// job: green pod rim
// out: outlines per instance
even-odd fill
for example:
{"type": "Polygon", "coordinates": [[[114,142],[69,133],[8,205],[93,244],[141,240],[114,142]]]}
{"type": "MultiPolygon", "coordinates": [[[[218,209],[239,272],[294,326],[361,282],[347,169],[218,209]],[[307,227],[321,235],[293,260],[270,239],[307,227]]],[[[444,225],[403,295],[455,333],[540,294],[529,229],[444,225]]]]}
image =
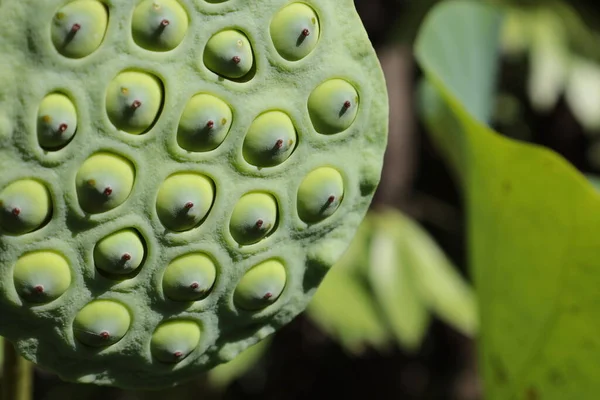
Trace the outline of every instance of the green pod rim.
{"type": "Polygon", "coordinates": [[[21,235],[29,233],[40,229],[49,222],[52,215],[53,205],[50,193],[46,186],[40,182],[34,179],[21,179],[8,184],[5,188],[0,191],[0,229],[10,234],[21,235]]]}
{"type": "Polygon", "coordinates": [[[255,311],[263,309],[276,302],[279,298],[285,287],[287,279],[286,269],[281,261],[273,259],[265,261],[252,267],[241,279],[236,288],[234,294],[234,303],[238,308],[250,311],[255,311]]]}

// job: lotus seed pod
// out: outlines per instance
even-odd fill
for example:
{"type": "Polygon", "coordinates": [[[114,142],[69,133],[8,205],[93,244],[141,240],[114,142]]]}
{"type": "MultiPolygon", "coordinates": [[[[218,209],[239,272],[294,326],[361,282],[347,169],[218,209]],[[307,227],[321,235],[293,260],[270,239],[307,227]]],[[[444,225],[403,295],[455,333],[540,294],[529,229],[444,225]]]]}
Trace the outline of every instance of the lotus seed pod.
{"type": "Polygon", "coordinates": [[[80,207],[87,213],[101,213],[112,209],[122,204],[129,196],[132,190],[135,176],[135,171],[132,163],[123,157],[114,154],[102,152],[93,155],[84,162],[77,173],[76,180],[77,195],[79,200],[80,207]]]}
{"type": "Polygon", "coordinates": [[[297,197],[298,213],[301,219],[308,223],[313,223],[318,222],[332,215],[338,208],[343,199],[344,193],[344,185],[343,178],[337,170],[329,167],[321,167],[311,172],[302,182],[299,188],[297,197]]]}
{"type": "Polygon", "coordinates": [[[206,67],[215,73],[229,79],[234,79],[241,78],[250,72],[254,61],[253,50],[246,36],[237,30],[226,30],[218,33],[211,37],[208,42],[204,51],[203,59],[206,67]]]}
{"type": "Polygon", "coordinates": [[[234,294],[234,302],[237,307],[245,310],[254,311],[262,309],[272,304],[279,298],[285,287],[287,278],[284,265],[279,260],[268,260],[257,265],[251,268],[243,277],[236,288],[234,294]]]}
{"type": "Polygon", "coordinates": [[[78,312],[73,323],[73,328],[75,336],[80,342],[86,345],[94,347],[102,347],[114,344],[121,340],[130,328],[131,318],[129,310],[119,302],[111,300],[96,300],[89,303],[78,312]]]}
{"type": "Polygon", "coordinates": [[[359,106],[359,96],[355,88],[349,83],[342,79],[331,79],[318,86],[311,94],[308,101],[308,107],[311,119],[315,129],[318,133],[325,134],[335,134],[343,131],[349,128],[355,120],[359,106]]]}
{"type": "Polygon", "coordinates": [[[25,301],[31,303],[47,303],[58,298],[66,292],[71,283],[71,272],[68,261],[61,255],[53,251],[43,250],[25,254],[18,259],[15,265],[13,273],[15,288],[20,297],[25,301]]]}
{"type": "Polygon", "coordinates": [[[270,111],[257,117],[250,126],[243,145],[243,154],[247,162],[258,167],[270,167],[278,165],[288,159],[294,150],[297,141],[295,128],[289,116],[280,111],[270,111]]]}
{"type": "Polygon", "coordinates": [[[196,322],[188,320],[173,320],[164,323],[159,326],[152,335],[151,346],[152,353],[155,358],[162,362],[169,363],[177,363],[181,361],[191,353],[198,345],[200,341],[201,333],[200,328],[196,322]]]}
{"type": "Polygon", "coordinates": [[[105,6],[98,1],[92,0],[77,0],[69,3],[60,8],[55,14],[53,18],[51,32],[52,41],[57,51],[65,57],[74,58],[82,58],[91,54],[99,47],[104,38],[108,23],[108,12],[105,6]]]}
{"type": "Polygon", "coordinates": [[[186,12],[180,4],[174,0],[145,0],[136,7],[133,15],[132,28],[132,34],[135,41],[139,46],[152,51],[168,51],[173,49],[181,43],[188,29],[188,17],[186,12]]]}
{"type": "Polygon", "coordinates": [[[126,229],[111,234],[100,240],[94,249],[94,263],[97,268],[107,273],[119,275],[126,275],[136,270],[141,264],[145,255],[145,251],[144,244],[138,232],[133,229],[126,229]]]}
{"type": "Polygon", "coordinates": [[[197,226],[207,215],[213,203],[215,196],[214,186],[212,181],[208,178],[202,175],[194,173],[179,173],[169,177],[164,181],[159,190],[156,202],[156,208],[158,216],[163,225],[170,230],[179,232],[188,230],[197,226]]]}
{"type": "Polygon", "coordinates": [[[181,148],[193,152],[201,152],[213,150],[219,146],[224,140],[230,129],[232,121],[232,112],[230,107],[222,100],[214,96],[207,94],[198,94],[191,98],[184,110],[179,123],[177,138],[178,143],[181,148]]]}
{"type": "Polygon", "coordinates": [[[260,192],[245,194],[238,202],[233,210],[230,222],[230,232],[234,239],[241,245],[248,245],[256,243],[263,239],[272,232],[277,223],[277,203],[275,199],[272,195],[260,192]]]}
{"type": "Polygon", "coordinates": [[[38,112],[38,122],[37,135],[40,146],[45,149],[55,149],[60,148],[67,144],[75,134],[77,126],[77,116],[75,107],[73,103],[67,96],[58,93],[54,93],[45,97],[41,103],[38,112]]]}
{"type": "Polygon", "coordinates": [[[66,380],[139,389],[161,389],[188,380],[229,359],[302,313],[326,273],[346,249],[369,206],[381,175],[388,125],[387,93],[382,70],[351,0],[54,0],[34,1],[0,0],[0,53],[0,335],[12,342],[23,356],[66,380]],[[38,252],[59,254],[67,264],[71,283],[64,290],[67,272],[45,275],[23,269],[21,258],[38,252]],[[36,302],[28,288],[43,285],[47,303],[36,302]],[[184,329],[156,330],[171,321],[188,321],[184,329]]]}
{"type": "Polygon", "coordinates": [[[177,301],[196,301],[205,298],[209,293],[216,279],[216,268],[214,262],[207,256],[201,253],[193,253],[178,257],[169,264],[166,269],[163,278],[163,290],[166,296],[172,300],[177,301]]]}
{"type": "Polygon", "coordinates": [[[0,229],[11,234],[22,235],[37,230],[47,223],[52,213],[52,202],[49,191],[43,184],[36,180],[32,179],[22,179],[11,183],[0,191],[0,229]]]}
{"type": "Polygon", "coordinates": [[[132,71],[127,71],[121,73],[113,79],[108,88],[106,96],[106,109],[111,122],[118,129],[131,134],[141,134],[150,129],[157,118],[163,101],[163,88],[161,82],[154,76],[144,72],[132,71]]]}
{"type": "Polygon", "coordinates": [[[306,4],[302,3],[293,3],[285,7],[278,12],[273,19],[270,26],[270,32],[275,48],[283,58],[292,61],[296,61],[305,57],[314,50],[319,40],[320,28],[318,18],[314,10],[306,4]]]}

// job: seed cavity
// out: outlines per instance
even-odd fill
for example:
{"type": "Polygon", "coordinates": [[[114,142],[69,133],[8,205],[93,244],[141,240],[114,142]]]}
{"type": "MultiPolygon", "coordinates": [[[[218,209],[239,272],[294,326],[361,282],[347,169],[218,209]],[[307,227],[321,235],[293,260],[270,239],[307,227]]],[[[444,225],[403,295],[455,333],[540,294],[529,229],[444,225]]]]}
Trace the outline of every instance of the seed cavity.
{"type": "Polygon", "coordinates": [[[297,200],[298,214],[301,219],[307,223],[317,223],[331,216],[338,208],[343,198],[344,192],[344,184],[342,176],[336,169],[329,167],[321,167],[310,172],[302,182],[298,190],[297,200]]]}
{"type": "Polygon", "coordinates": [[[248,245],[256,243],[268,236],[274,229],[277,223],[278,216],[277,203],[274,197],[270,194],[259,192],[254,192],[243,195],[234,208],[229,225],[231,234],[235,241],[242,245],[248,245]]]}
{"type": "Polygon", "coordinates": [[[96,245],[94,249],[94,261],[96,268],[109,274],[122,275],[126,275],[131,273],[139,268],[145,256],[145,244],[139,232],[132,228],[128,228],[108,235],[101,239],[96,245]]]}
{"type": "Polygon", "coordinates": [[[15,288],[19,296],[25,301],[31,303],[48,303],[62,296],[68,289],[71,283],[71,271],[69,263],[65,257],[58,253],[50,250],[41,250],[27,253],[19,258],[14,266],[13,277],[15,288]]]}
{"type": "Polygon", "coordinates": [[[104,38],[108,23],[108,10],[101,2],[93,0],[78,0],[69,3],[60,8],[55,15],[51,28],[51,35],[52,41],[57,51],[65,57],[78,59],[88,56],[98,49],[104,38]]]}
{"type": "Polygon", "coordinates": [[[254,62],[254,58],[251,45],[246,36],[239,31],[230,29],[219,32],[211,37],[208,42],[204,51],[203,60],[206,67],[210,70],[218,75],[231,79],[235,79],[242,78],[250,72],[254,62]]]}
{"type": "Polygon", "coordinates": [[[116,343],[123,338],[130,328],[131,320],[131,316],[129,310],[122,303],[112,300],[107,300],[103,299],[93,301],[84,306],[77,314],[73,323],[73,328],[74,334],[77,340],[85,345],[93,347],[99,347],[108,346],[116,343]]]}
{"type": "Polygon", "coordinates": [[[197,348],[201,337],[201,330],[199,325],[195,321],[180,319],[165,322],[158,326],[152,335],[151,344],[151,351],[154,357],[158,360],[165,363],[177,363],[181,361],[185,358],[197,348]]]}
{"type": "Polygon", "coordinates": [[[234,302],[237,307],[245,310],[254,311],[263,309],[272,304],[279,298],[285,287],[287,279],[284,265],[278,260],[272,260],[265,261],[252,267],[243,277],[238,284],[234,293],[234,302]]]}
{"type": "Polygon", "coordinates": [[[77,127],[77,115],[75,107],[72,101],[66,95],[59,93],[53,93],[46,96],[41,102],[38,110],[37,129],[37,135],[39,146],[47,150],[56,150],[61,148],[68,144],[75,134],[77,127]]]}
{"type": "Polygon", "coordinates": [[[95,214],[108,211],[122,204],[129,196],[133,187],[135,176],[135,171],[132,163],[123,157],[115,154],[105,152],[101,152],[93,155],[84,162],[77,173],[76,180],[76,186],[79,203],[81,208],[87,213],[95,214]]]}
{"type": "Polygon", "coordinates": [[[275,48],[280,55],[285,59],[291,61],[297,61],[303,59],[315,49],[319,41],[320,29],[316,13],[313,8],[304,3],[292,3],[279,10],[272,20],[270,27],[270,34],[275,48]]]}
{"type": "Polygon", "coordinates": [[[308,107],[311,120],[314,127],[317,132],[323,134],[335,134],[344,131],[350,127],[355,120],[358,110],[358,104],[359,98],[356,89],[344,79],[331,79],[320,84],[311,94],[308,101],[308,107]],[[348,99],[356,99],[354,104],[348,99]]]}
{"type": "Polygon", "coordinates": [[[172,50],[179,46],[184,39],[188,30],[189,22],[188,14],[179,2],[175,0],[144,0],[134,10],[132,21],[132,35],[134,40],[137,45],[149,51],[164,52],[172,50]]]}
{"type": "Polygon", "coordinates": [[[163,278],[163,289],[165,296],[174,301],[183,301],[188,302],[200,300],[208,296],[215,282],[217,272],[215,264],[211,258],[205,254],[201,253],[191,253],[179,257],[173,260],[166,268],[163,278]]]}
{"type": "Polygon", "coordinates": [[[210,94],[197,94],[190,99],[185,108],[180,119],[177,135],[177,141],[179,146],[185,150],[192,152],[204,152],[214,150],[224,141],[230,130],[232,118],[232,110],[224,101],[210,94]],[[214,121],[221,121],[220,126],[216,125],[214,121]]]}
{"type": "Polygon", "coordinates": [[[23,179],[12,182],[0,191],[0,229],[5,232],[10,234],[21,235],[35,231],[47,224],[51,217],[53,205],[51,197],[49,192],[45,185],[34,179],[23,179]]]}
{"type": "Polygon", "coordinates": [[[184,172],[169,176],[163,183],[159,189],[156,202],[156,206],[157,214],[161,222],[167,229],[178,232],[187,231],[199,225],[207,216],[212,206],[215,196],[215,189],[212,180],[201,174],[189,172],[184,172]]]}
{"type": "Polygon", "coordinates": [[[296,130],[291,119],[286,113],[279,111],[269,111],[258,116],[251,124],[244,140],[243,149],[243,156],[248,163],[260,168],[272,167],[280,164],[287,160],[294,151],[297,138],[296,130]]]}

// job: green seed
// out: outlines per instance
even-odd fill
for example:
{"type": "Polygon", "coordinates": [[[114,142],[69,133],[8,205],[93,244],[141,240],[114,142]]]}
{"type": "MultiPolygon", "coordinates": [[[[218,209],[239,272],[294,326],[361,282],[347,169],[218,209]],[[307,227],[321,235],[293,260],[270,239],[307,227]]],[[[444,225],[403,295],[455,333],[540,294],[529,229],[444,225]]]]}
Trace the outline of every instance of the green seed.
{"type": "Polygon", "coordinates": [[[234,294],[234,303],[239,308],[251,311],[262,309],[274,303],[280,296],[286,284],[286,273],[284,265],[280,261],[274,260],[268,260],[257,265],[251,268],[243,277],[236,288],[234,294]]]}
{"type": "Polygon", "coordinates": [[[111,121],[116,128],[125,132],[136,135],[144,133],[151,128],[157,118],[163,102],[163,87],[159,79],[151,74],[135,71],[125,71],[116,76],[109,85],[106,97],[106,107],[108,115],[111,121]]]}
{"type": "Polygon", "coordinates": [[[45,97],[42,101],[38,110],[37,133],[40,146],[45,149],[57,149],[62,147],[68,143],[75,134],[77,126],[77,116],[75,107],[72,101],[65,95],[58,93],[53,93],[45,97]]]}
{"type": "Polygon", "coordinates": [[[216,268],[214,262],[207,256],[201,253],[194,253],[181,256],[172,261],[167,267],[163,279],[163,289],[166,296],[171,299],[177,301],[196,301],[205,298],[209,293],[216,279],[216,268]]]}
{"type": "Polygon", "coordinates": [[[294,3],[285,7],[278,12],[273,19],[270,26],[270,33],[275,47],[279,54],[284,58],[291,61],[296,61],[305,57],[314,50],[319,40],[320,28],[318,18],[314,10],[309,6],[303,3],[294,3]]]}
{"type": "Polygon", "coordinates": [[[49,191],[43,184],[36,180],[32,179],[22,179],[11,183],[0,192],[0,228],[5,231],[12,234],[25,234],[37,230],[47,223],[52,213],[52,200],[49,191]]]}
{"type": "Polygon", "coordinates": [[[66,292],[71,283],[71,272],[68,261],[61,255],[53,251],[47,250],[28,253],[20,257],[15,264],[13,275],[15,288],[20,297],[28,302],[35,303],[47,303],[56,299],[66,292]]]}
{"type": "Polygon", "coordinates": [[[158,51],[162,52],[171,50],[177,47],[182,41],[188,29],[188,15],[181,5],[176,0],[145,0],[136,7],[133,15],[132,28],[132,34],[135,41],[139,46],[152,51],[158,51]]]}
{"type": "Polygon", "coordinates": [[[357,91],[351,84],[344,80],[340,79],[331,79],[318,86],[311,94],[308,101],[308,107],[311,119],[314,127],[317,132],[323,134],[333,134],[341,132],[349,128],[355,120],[359,105],[359,97],[357,91]]]}
{"type": "Polygon", "coordinates": [[[192,97],[186,106],[180,119],[177,138],[179,146],[186,150],[193,152],[200,152],[213,150],[219,146],[224,140],[230,129],[232,121],[232,112],[230,107],[222,100],[214,96],[207,94],[199,94],[192,97]]]}
{"type": "Polygon", "coordinates": [[[95,300],[83,307],[76,316],[73,325],[75,337],[83,344],[94,347],[100,347],[112,345],[122,339],[129,329],[131,322],[131,316],[129,311],[125,306],[118,302],[111,300],[95,300]]]}
{"type": "Polygon", "coordinates": [[[135,175],[135,170],[133,164],[124,157],[109,153],[102,152],[94,154],[83,163],[78,172],[76,178],[76,186],[79,203],[82,209],[88,213],[101,213],[115,208],[123,203],[129,196],[133,187],[135,175]]]}
{"type": "Polygon", "coordinates": [[[341,174],[335,169],[328,167],[321,167],[309,173],[299,187],[297,199],[298,213],[301,219],[308,223],[316,223],[332,215],[338,208],[343,199],[344,191],[344,183],[341,174]]]}
{"type": "Polygon", "coordinates": [[[177,173],[169,177],[164,181],[159,190],[156,202],[157,213],[160,220],[165,227],[173,231],[179,232],[189,230],[197,226],[207,215],[213,203],[215,196],[214,184],[210,179],[202,175],[195,173],[177,173]]]}
{"type": "Polygon", "coordinates": [[[258,242],[267,236],[274,228],[277,222],[277,203],[274,197],[269,194],[256,192],[243,195],[234,208],[230,222],[230,231],[234,239],[241,245],[250,245],[258,242]]]}
{"type": "Polygon", "coordinates": [[[251,70],[254,60],[252,48],[246,36],[237,30],[226,30],[218,33],[209,39],[205,49],[203,59],[207,68],[217,74],[230,79],[242,78],[251,70]]]}
{"type": "Polygon", "coordinates": [[[94,249],[94,261],[97,268],[108,273],[120,275],[128,274],[137,269],[141,264],[144,258],[145,252],[144,244],[138,232],[133,229],[125,229],[106,236],[98,242],[94,249]]]}
{"type": "Polygon", "coordinates": [[[288,159],[294,150],[297,139],[295,128],[289,116],[281,111],[270,111],[259,116],[254,120],[249,129],[243,144],[243,155],[247,162],[258,167],[270,167],[278,165],[288,159]]]}
{"type": "Polygon", "coordinates": [[[200,341],[201,333],[200,327],[196,322],[188,320],[173,320],[160,324],[152,335],[151,344],[151,351],[155,358],[162,362],[169,363],[176,363],[181,361],[191,353],[198,345],[200,341]]]}
{"type": "Polygon", "coordinates": [[[54,16],[51,31],[51,35],[53,43],[58,52],[66,57],[73,58],[82,58],[94,52],[100,45],[104,38],[108,23],[108,12],[105,6],[101,2],[90,0],[79,0],[68,3],[58,10],[54,16]]]}

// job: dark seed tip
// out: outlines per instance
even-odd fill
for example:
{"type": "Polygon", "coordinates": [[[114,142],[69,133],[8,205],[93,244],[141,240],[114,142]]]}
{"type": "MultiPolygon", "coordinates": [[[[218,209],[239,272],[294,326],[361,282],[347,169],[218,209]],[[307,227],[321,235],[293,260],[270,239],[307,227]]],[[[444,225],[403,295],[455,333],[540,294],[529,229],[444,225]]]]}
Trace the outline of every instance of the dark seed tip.
{"type": "Polygon", "coordinates": [[[349,109],[351,106],[352,105],[350,101],[345,101],[343,105],[345,109],[349,109]]]}
{"type": "Polygon", "coordinates": [[[257,220],[255,226],[259,229],[263,226],[264,222],[262,219],[258,219],[260,220],[257,220]]]}
{"type": "Polygon", "coordinates": [[[302,36],[306,37],[310,35],[310,31],[309,30],[305,28],[306,29],[303,29],[301,33],[302,33],[302,36]]]}
{"type": "Polygon", "coordinates": [[[234,56],[232,59],[232,60],[235,64],[239,64],[241,62],[241,58],[238,56],[234,56]]]}
{"type": "Polygon", "coordinates": [[[210,120],[209,120],[206,125],[207,128],[212,129],[214,126],[214,121],[210,120]]]}
{"type": "Polygon", "coordinates": [[[44,288],[43,285],[37,285],[32,288],[36,291],[34,292],[40,293],[40,294],[44,292],[44,288]]]}
{"type": "Polygon", "coordinates": [[[263,299],[268,300],[271,298],[272,298],[273,294],[269,292],[267,292],[263,297],[263,299]]]}
{"type": "Polygon", "coordinates": [[[186,204],[185,202],[184,208],[189,210],[189,209],[193,208],[194,205],[193,202],[187,202],[186,204]]]}
{"type": "Polygon", "coordinates": [[[111,195],[113,191],[111,187],[109,186],[108,186],[104,189],[103,193],[105,196],[109,196],[111,195]]]}
{"type": "Polygon", "coordinates": [[[13,216],[19,216],[21,212],[21,209],[17,207],[16,207],[14,208],[13,208],[11,212],[12,212],[13,216]]]}
{"type": "Polygon", "coordinates": [[[128,253],[124,253],[121,258],[121,260],[126,261],[127,261],[131,260],[132,256],[128,253]]]}
{"type": "Polygon", "coordinates": [[[66,123],[61,123],[63,124],[60,124],[58,128],[58,132],[61,133],[65,132],[67,130],[68,126],[66,123]]]}
{"type": "Polygon", "coordinates": [[[105,331],[101,331],[99,335],[102,339],[106,339],[110,338],[110,336],[109,332],[105,331]]]}
{"type": "Polygon", "coordinates": [[[71,32],[75,33],[76,32],[80,30],[81,29],[81,25],[77,23],[73,24],[71,28],[71,32]]]}
{"type": "Polygon", "coordinates": [[[195,290],[196,289],[199,287],[199,283],[197,282],[193,282],[190,286],[190,288],[195,290]]]}
{"type": "Polygon", "coordinates": [[[131,108],[135,110],[136,109],[138,109],[142,105],[141,101],[137,100],[136,100],[131,104],[131,108]]]}
{"type": "Polygon", "coordinates": [[[169,25],[170,23],[171,22],[167,19],[163,19],[160,24],[162,26],[160,27],[165,27],[169,25]]]}

